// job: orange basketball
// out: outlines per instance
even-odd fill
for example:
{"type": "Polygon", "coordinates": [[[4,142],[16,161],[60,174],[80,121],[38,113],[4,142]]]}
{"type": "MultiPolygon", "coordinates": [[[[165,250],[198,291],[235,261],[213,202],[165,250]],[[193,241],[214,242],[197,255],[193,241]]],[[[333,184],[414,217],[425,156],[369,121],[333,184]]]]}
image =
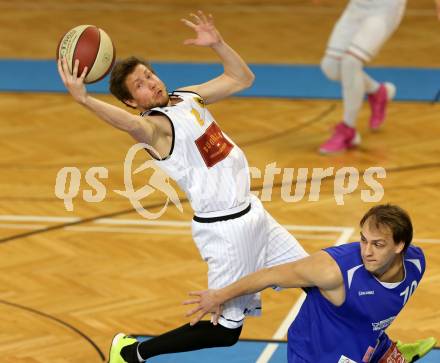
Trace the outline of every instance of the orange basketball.
{"type": "Polygon", "coordinates": [[[96,26],[90,25],[80,25],[70,30],[63,36],[58,45],[57,50],[57,59],[63,56],[66,58],[70,73],[72,72],[75,60],[79,59],[79,66],[78,75],[82,73],[84,67],[88,67],[85,83],[93,83],[98,81],[105,77],[110,72],[115,60],[115,48],[110,38],[106,32],[96,26]]]}

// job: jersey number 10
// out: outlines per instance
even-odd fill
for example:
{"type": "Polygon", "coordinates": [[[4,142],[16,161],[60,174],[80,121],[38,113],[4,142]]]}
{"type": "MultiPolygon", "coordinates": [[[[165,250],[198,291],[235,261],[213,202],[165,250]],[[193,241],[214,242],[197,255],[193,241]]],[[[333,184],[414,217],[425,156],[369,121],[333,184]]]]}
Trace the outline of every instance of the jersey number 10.
{"type": "Polygon", "coordinates": [[[412,281],[411,285],[406,288],[401,294],[399,295],[404,297],[404,299],[403,305],[405,305],[408,300],[408,299],[414,292],[417,287],[417,281],[413,280],[415,281],[412,281]]]}

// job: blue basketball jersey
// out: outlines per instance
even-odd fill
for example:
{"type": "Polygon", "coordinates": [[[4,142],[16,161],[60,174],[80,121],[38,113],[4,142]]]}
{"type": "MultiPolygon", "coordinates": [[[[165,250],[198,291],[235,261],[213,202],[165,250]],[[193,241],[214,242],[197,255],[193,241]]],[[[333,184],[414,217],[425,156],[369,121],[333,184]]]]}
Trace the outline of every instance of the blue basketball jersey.
{"type": "Polygon", "coordinates": [[[362,262],[359,242],[324,249],[336,261],[343,275],[346,296],[343,304],[338,307],[329,302],[316,287],[306,289],[307,297],[297,317],[290,327],[288,334],[288,363],[305,362],[309,363],[366,362],[375,362],[389,345],[390,341],[384,332],[396,317],[418,285],[425,270],[425,258],[421,249],[411,245],[404,255],[404,262],[405,274],[403,281],[396,283],[382,283],[366,270],[362,262]]]}

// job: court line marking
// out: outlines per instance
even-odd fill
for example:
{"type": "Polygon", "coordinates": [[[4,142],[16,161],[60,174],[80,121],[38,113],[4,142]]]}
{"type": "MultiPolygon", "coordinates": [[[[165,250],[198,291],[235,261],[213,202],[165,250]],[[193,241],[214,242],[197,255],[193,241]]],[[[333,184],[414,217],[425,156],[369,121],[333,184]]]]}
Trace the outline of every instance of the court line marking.
{"type": "MultiPolygon", "coordinates": [[[[180,227],[184,227],[191,226],[191,221],[163,220],[151,220],[129,219],[121,219],[101,218],[93,221],[93,223],[98,224],[123,225],[136,225],[157,226],[180,227]]],[[[0,215],[0,221],[34,222],[75,222],[83,220],[79,217],[68,217],[46,216],[24,215],[0,215]]],[[[286,229],[291,230],[322,232],[339,232],[343,233],[348,227],[332,226],[315,226],[293,225],[283,225],[286,229]]]]}
{"type": "MultiPolygon", "coordinates": [[[[94,224],[104,225],[129,226],[146,226],[187,227],[191,227],[191,221],[163,220],[116,219],[106,218],[101,218],[91,222],[94,224]]],[[[175,232],[157,228],[150,230],[145,229],[124,227],[120,228],[106,227],[93,227],[95,226],[85,227],[67,226],[62,229],[81,232],[105,232],[112,233],[112,232],[149,234],[160,233],[171,235],[185,235],[191,232],[185,230],[176,228],[175,232]]],[[[296,238],[307,239],[323,239],[334,240],[337,236],[326,234],[318,234],[322,232],[338,232],[342,233],[351,227],[327,226],[283,225],[287,230],[292,231],[319,232],[316,234],[295,234],[296,238]]],[[[33,215],[0,215],[0,221],[11,222],[75,222],[83,220],[79,217],[38,216],[33,215]]],[[[47,225],[16,223],[18,224],[8,223],[0,223],[0,228],[7,229],[21,229],[36,230],[50,227],[47,225]]],[[[432,238],[419,238],[413,237],[413,243],[440,244],[440,239],[432,238]]]]}
{"type": "Polygon", "coordinates": [[[14,229],[16,230],[21,229],[34,230],[38,229],[47,228],[47,226],[46,225],[30,224],[19,224],[5,223],[1,223],[0,226],[0,228],[7,229],[14,229]]]}
{"type": "Polygon", "coordinates": [[[146,229],[134,228],[126,227],[128,228],[120,227],[115,228],[101,227],[92,227],[94,226],[88,227],[73,226],[69,227],[62,228],[68,231],[87,232],[93,232],[116,233],[125,233],[148,234],[153,234],[176,235],[191,235],[191,230],[173,230],[154,228],[156,229],[146,229]]]}
{"type": "Polygon", "coordinates": [[[413,242],[411,243],[423,243],[436,244],[440,244],[440,239],[423,239],[413,238],[413,242]]]}
{"type": "MultiPolygon", "coordinates": [[[[64,230],[72,231],[85,232],[92,232],[115,233],[124,233],[147,234],[154,234],[177,235],[190,235],[192,234],[191,230],[187,230],[177,229],[173,230],[156,228],[154,229],[127,228],[121,227],[113,228],[103,227],[82,227],[73,226],[69,227],[65,227],[64,230]]],[[[317,235],[313,234],[299,234],[295,233],[295,238],[299,239],[303,239],[314,240],[319,239],[334,240],[338,237],[335,235],[327,235],[321,234],[317,235]]]]}
{"type": "MultiPolygon", "coordinates": [[[[191,235],[192,233],[190,229],[173,229],[175,230],[157,228],[149,229],[144,228],[122,227],[112,227],[86,226],[68,226],[63,228],[63,230],[81,232],[90,232],[113,233],[153,234],[176,235],[191,235]]],[[[14,224],[0,223],[0,229],[11,229],[18,230],[22,229],[29,230],[36,230],[50,227],[48,225],[30,224],[14,224]]],[[[295,233],[295,237],[298,239],[315,240],[335,240],[338,236],[327,234],[313,234],[295,233]]]]}
{"type": "Polygon", "coordinates": [[[31,222],[74,222],[79,221],[83,218],[75,217],[68,217],[46,216],[24,215],[0,215],[0,221],[4,221],[31,222]]]}
{"type": "MultiPolygon", "coordinates": [[[[291,309],[275,333],[272,338],[273,339],[280,340],[284,338],[287,333],[289,327],[294,320],[298,314],[301,307],[306,297],[306,295],[303,291],[300,296],[291,309]]],[[[270,343],[266,345],[263,351],[257,359],[256,363],[265,363],[269,362],[271,358],[279,346],[279,343],[270,343]]],[[[356,229],[346,227],[339,237],[336,241],[335,246],[338,246],[348,242],[356,229]]]]}
{"type": "MultiPolygon", "coordinates": [[[[105,218],[101,219],[97,219],[94,223],[100,224],[123,225],[135,225],[158,226],[166,226],[173,227],[192,226],[190,221],[157,220],[152,220],[144,221],[146,220],[128,219],[114,219],[105,218]]],[[[294,225],[282,225],[288,230],[306,231],[319,232],[339,232],[343,233],[348,227],[331,226],[316,226],[294,225]]]]}
{"type": "Polygon", "coordinates": [[[102,218],[94,221],[94,223],[99,224],[122,225],[155,226],[181,227],[190,227],[192,222],[188,221],[163,220],[149,220],[127,219],[118,219],[106,218],[102,218]]]}

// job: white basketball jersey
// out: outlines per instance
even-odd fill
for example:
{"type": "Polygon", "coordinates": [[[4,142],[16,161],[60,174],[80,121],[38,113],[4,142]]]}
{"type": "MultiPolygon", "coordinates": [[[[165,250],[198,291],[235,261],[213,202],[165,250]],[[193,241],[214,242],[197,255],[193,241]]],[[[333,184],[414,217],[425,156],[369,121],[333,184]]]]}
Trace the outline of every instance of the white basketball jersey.
{"type": "Polygon", "coordinates": [[[178,96],[182,101],[172,106],[152,108],[147,114],[159,112],[170,119],[173,129],[173,144],[169,157],[162,160],[155,160],[156,164],[168,174],[175,181],[186,194],[197,216],[212,216],[223,215],[249,202],[250,186],[250,179],[247,160],[242,150],[227,136],[223,133],[206,107],[202,98],[197,94],[185,91],[174,91],[171,96],[178,96]]]}

